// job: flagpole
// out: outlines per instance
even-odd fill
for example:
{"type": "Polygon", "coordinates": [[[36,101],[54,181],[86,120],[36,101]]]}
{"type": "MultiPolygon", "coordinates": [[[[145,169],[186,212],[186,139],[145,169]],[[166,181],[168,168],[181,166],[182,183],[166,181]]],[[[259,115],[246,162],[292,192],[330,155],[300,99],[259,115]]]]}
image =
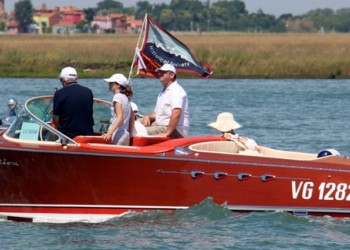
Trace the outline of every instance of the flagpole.
{"type": "Polygon", "coordinates": [[[128,80],[128,84],[130,82],[131,74],[132,76],[133,66],[137,57],[137,53],[136,50],[139,46],[139,45],[141,38],[142,34],[144,33],[145,25],[147,21],[147,14],[146,12],[144,19],[140,34],[139,38],[138,39],[137,45],[135,49],[135,52],[132,63],[130,68],[128,80]]]}

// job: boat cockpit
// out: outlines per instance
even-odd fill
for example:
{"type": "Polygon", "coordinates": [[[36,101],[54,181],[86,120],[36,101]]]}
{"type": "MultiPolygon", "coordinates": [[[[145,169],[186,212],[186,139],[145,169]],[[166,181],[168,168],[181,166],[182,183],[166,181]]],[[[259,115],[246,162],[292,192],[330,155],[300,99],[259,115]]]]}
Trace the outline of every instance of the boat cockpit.
{"type": "MultiPolygon", "coordinates": [[[[9,100],[8,106],[9,110],[4,118],[1,119],[2,123],[0,127],[0,132],[6,140],[19,143],[38,144],[51,145],[74,146],[78,147],[82,145],[93,148],[125,148],[130,151],[134,150],[138,150],[142,147],[152,145],[159,145],[159,149],[149,149],[149,152],[163,152],[187,145],[189,154],[196,153],[209,153],[233,155],[245,155],[263,157],[281,158],[299,160],[314,160],[325,156],[336,155],[340,155],[337,151],[332,149],[322,151],[318,154],[305,153],[279,150],[261,146],[258,152],[241,148],[240,145],[232,141],[228,141],[223,138],[216,136],[188,138],[171,140],[167,137],[148,136],[144,137],[133,137],[131,146],[108,145],[101,135],[108,130],[110,114],[110,103],[99,99],[94,99],[93,111],[94,121],[94,136],[78,136],[72,139],[68,137],[52,127],[50,123],[52,115],[53,96],[43,96],[30,99],[26,102],[21,111],[18,111],[17,104],[14,100],[9,100]],[[160,145],[169,141],[166,145],[160,145]]],[[[145,148],[143,151],[148,152],[145,148]]]]}
{"type": "MultiPolygon", "coordinates": [[[[63,145],[71,144],[72,145],[79,145],[76,141],[59,132],[50,125],[52,114],[53,96],[43,96],[30,99],[26,102],[21,111],[16,108],[16,112],[10,110],[3,120],[8,121],[5,125],[2,121],[2,131],[8,140],[15,139],[24,142],[49,143],[60,143],[63,145]],[[14,115],[10,116],[11,111],[14,115]]],[[[108,130],[110,111],[110,103],[98,99],[94,99],[93,112],[95,124],[94,125],[94,134],[100,135],[108,130]]]]}

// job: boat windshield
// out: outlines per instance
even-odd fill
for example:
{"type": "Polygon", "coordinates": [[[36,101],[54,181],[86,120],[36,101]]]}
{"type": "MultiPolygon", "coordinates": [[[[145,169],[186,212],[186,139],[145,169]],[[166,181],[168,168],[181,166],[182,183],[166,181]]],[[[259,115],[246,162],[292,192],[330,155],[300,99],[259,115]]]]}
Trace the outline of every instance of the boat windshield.
{"type": "Polygon", "coordinates": [[[66,140],[68,142],[73,143],[75,142],[60,133],[56,133],[57,131],[47,124],[43,123],[39,121],[33,117],[28,113],[22,112],[15,121],[6,132],[6,135],[12,138],[28,141],[50,141],[55,142],[60,141],[60,139],[66,140]]]}
{"type": "MultiPolygon", "coordinates": [[[[30,99],[25,103],[24,109],[14,122],[6,132],[6,135],[12,138],[23,140],[36,141],[43,141],[60,142],[64,141],[66,143],[77,144],[76,142],[53,128],[49,123],[51,121],[52,115],[53,96],[43,96],[30,99]]],[[[108,130],[110,111],[110,103],[98,99],[94,99],[93,114],[95,123],[94,126],[94,133],[97,135],[104,133],[108,130]]]]}

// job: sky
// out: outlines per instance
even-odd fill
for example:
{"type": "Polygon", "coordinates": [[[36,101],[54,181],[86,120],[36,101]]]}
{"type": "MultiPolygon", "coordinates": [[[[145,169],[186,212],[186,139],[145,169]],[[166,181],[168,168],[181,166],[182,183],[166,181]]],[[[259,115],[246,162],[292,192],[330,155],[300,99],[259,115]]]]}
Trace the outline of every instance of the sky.
{"type": "MultiPolygon", "coordinates": [[[[319,8],[330,8],[336,10],[342,8],[350,8],[350,0],[241,0],[244,2],[249,13],[257,12],[260,8],[264,13],[268,14],[272,14],[277,17],[283,14],[292,13],[290,14],[297,15],[304,14],[311,10],[319,8]]],[[[97,3],[103,0],[30,0],[35,8],[45,3],[48,7],[53,8],[56,6],[60,6],[61,7],[71,5],[80,8],[97,7],[97,3]]],[[[5,0],[5,10],[8,12],[14,9],[14,5],[19,0],[5,0]]],[[[139,0],[115,0],[122,3],[123,3],[124,7],[135,6],[139,0]]],[[[154,4],[164,3],[169,4],[172,0],[148,0],[149,3],[154,4]]],[[[211,0],[212,4],[216,0],[211,0]]]]}

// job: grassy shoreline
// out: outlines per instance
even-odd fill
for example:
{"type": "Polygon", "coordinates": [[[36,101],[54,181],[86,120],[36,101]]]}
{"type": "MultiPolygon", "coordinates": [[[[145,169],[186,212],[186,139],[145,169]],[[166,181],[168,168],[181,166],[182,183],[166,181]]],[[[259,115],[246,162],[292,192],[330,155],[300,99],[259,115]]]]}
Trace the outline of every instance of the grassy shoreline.
{"type": "MultiPolygon", "coordinates": [[[[307,34],[223,33],[203,33],[200,37],[194,34],[174,33],[176,37],[189,47],[194,54],[204,63],[210,64],[214,70],[213,78],[350,78],[350,35],[334,33],[322,35],[318,34],[307,34]]],[[[77,68],[80,78],[98,78],[105,77],[117,72],[128,75],[139,35],[120,35],[116,34],[104,35],[73,35],[69,36],[51,35],[0,35],[0,77],[29,77],[50,78],[57,77],[62,67],[72,66],[77,68]]],[[[179,73],[179,77],[191,78],[196,76],[179,73]]]]}

